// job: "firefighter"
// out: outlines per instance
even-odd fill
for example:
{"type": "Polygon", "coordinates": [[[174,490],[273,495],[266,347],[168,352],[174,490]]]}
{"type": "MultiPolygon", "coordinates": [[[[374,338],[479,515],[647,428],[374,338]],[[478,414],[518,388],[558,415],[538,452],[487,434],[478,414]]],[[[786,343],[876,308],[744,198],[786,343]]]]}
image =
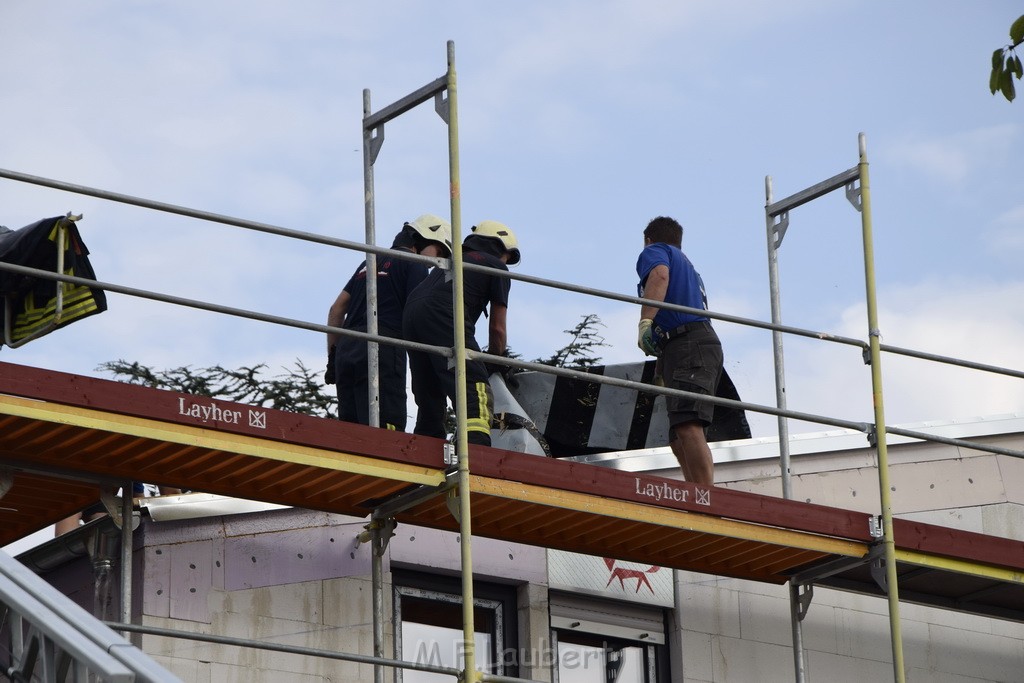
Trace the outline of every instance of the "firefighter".
{"type": "MultiPolygon", "coordinates": [[[[367,343],[360,339],[328,333],[328,365],[324,382],[336,385],[339,420],[369,425],[367,343]]],[[[427,277],[428,268],[425,264],[386,256],[377,256],[378,334],[401,339],[403,311],[410,293],[427,277]]],[[[378,344],[380,412],[380,426],[392,430],[405,431],[407,419],[406,374],[407,357],[404,349],[388,344],[378,344]]],[[[452,244],[451,226],[448,221],[431,214],[425,214],[405,224],[392,243],[392,249],[412,252],[428,256],[450,257],[452,244]]],[[[330,307],[327,325],[363,332],[367,331],[366,264],[364,260],[330,307]]]]}
{"type": "MultiPolygon", "coordinates": [[[[482,265],[494,270],[495,274],[465,270],[463,278],[466,347],[478,351],[480,347],[475,338],[475,326],[481,314],[488,315],[488,354],[506,355],[506,317],[511,280],[496,273],[520,261],[518,242],[514,232],[504,224],[486,219],[477,224],[463,242],[463,263],[482,265]]],[[[409,297],[403,319],[403,332],[407,340],[445,347],[454,347],[453,284],[436,268],[409,297]]],[[[413,393],[418,411],[414,433],[441,438],[446,438],[445,422],[446,396],[454,404],[456,387],[454,370],[449,367],[449,358],[425,352],[409,351],[413,393]]],[[[469,443],[489,446],[493,400],[488,381],[488,371],[483,361],[467,361],[467,438],[469,443]]]]}

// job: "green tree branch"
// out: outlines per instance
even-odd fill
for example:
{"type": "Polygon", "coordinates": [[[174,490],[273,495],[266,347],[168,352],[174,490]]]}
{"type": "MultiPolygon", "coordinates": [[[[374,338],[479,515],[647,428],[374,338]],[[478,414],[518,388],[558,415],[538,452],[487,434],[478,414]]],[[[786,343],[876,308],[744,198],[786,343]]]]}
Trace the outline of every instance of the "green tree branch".
{"type": "Polygon", "coordinates": [[[1009,32],[1011,44],[995,50],[992,55],[992,68],[989,85],[991,94],[1001,92],[1008,101],[1012,102],[1016,96],[1015,79],[1019,80],[1024,77],[1024,67],[1019,56],[1015,52],[1016,48],[1024,42],[1024,16],[1020,16],[1011,26],[1009,32]]]}

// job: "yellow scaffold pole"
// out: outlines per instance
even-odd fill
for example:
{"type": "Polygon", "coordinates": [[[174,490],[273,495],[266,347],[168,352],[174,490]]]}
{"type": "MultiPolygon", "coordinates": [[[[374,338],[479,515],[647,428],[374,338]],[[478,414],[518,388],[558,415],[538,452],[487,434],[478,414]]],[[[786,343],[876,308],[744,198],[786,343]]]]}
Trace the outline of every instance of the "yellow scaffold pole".
{"type": "Polygon", "coordinates": [[[901,630],[899,597],[888,465],[881,368],[880,335],[878,324],[870,201],[870,189],[865,136],[862,132],[859,136],[859,166],[861,214],[862,220],[870,355],[876,444],[878,464],[886,583],[889,610],[894,679],[898,683],[904,683],[905,677],[901,630]]]}
{"type": "Polygon", "coordinates": [[[466,347],[461,226],[461,195],[459,169],[458,121],[456,72],[453,41],[448,41],[448,70],[447,77],[451,210],[454,304],[454,348],[456,399],[456,448],[458,459],[458,496],[461,545],[464,673],[462,680],[466,683],[475,683],[481,679],[475,663],[475,636],[470,493],[469,460],[467,425],[467,396],[466,347]]]}

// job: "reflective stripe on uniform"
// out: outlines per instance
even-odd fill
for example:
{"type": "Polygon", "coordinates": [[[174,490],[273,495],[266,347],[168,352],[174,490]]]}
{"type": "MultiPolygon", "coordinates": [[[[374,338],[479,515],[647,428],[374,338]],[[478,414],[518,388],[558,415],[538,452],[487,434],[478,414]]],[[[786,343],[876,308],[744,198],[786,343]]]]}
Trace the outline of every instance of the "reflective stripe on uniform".
{"type": "Polygon", "coordinates": [[[491,416],[489,396],[489,385],[485,382],[477,382],[472,386],[475,388],[477,404],[477,410],[479,417],[471,418],[467,418],[467,431],[476,431],[490,435],[491,416]]]}

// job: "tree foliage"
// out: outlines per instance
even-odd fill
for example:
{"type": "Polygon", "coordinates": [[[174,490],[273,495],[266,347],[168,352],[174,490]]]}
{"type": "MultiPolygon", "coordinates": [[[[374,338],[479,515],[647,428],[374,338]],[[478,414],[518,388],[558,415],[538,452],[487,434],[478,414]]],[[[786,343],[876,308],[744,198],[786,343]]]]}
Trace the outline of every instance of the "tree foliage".
{"type": "MultiPolygon", "coordinates": [[[[312,371],[297,358],[293,368],[283,368],[283,374],[267,376],[267,365],[244,366],[233,370],[217,365],[201,368],[186,366],[160,370],[135,362],[117,360],[101,364],[98,370],[111,374],[115,379],[128,383],[281,410],[330,418],[337,414],[337,400],[334,392],[326,393],[323,388],[321,371],[312,371]]],[[[594,349],[607,345],[596,329],[603,324],[596,314],[588,314],[571,330],[565,330],[572,340],[547,358],[538,358],[534,362],[560,367],[586,369],[601,362],[594,349]]]]}
{"type": "Polygon", "coordinates": [[[1021,80],[1024,76],[1024,67],[1020,58],[1014,50],[1024,41],[1024,16],[1020,16],[1011,26],[1009,32],[1011,43],[994,51],[992,55],[992,69],[990,77],[990,92],[994,95],[999,91],[1010,103],[1015,99],[1016,93],[1014,79],[1021,80]]]}
{"type": "Polygon", "coordinates": [[[598,333],[597,328],[604,326],[597,314],[588,314],[583,316],[578,324],[571,329],[562,331],[571,337],[570,342],[555,352],[549,358],[538,358],[532,361],[550,366],[585,370],[601,363],[601,358],[594,353],[595,349],[607,345],[603,337],[598,333]]]}
{"type": "Polygon", "coordinates": [[[284,368],[284,373],[273,376],[266,376],[267,365],[262,364],[230,370],[218,365],[195,369],[190,366],[159,370],[134,362],[120,360],[103,363],[98,369],[111,374],[120,381],[154,388],[167,389],[204,397],[219,398],[245,404],[325,417],[336,415],[337,400],[333,393],[329,394],[322,391],[322,372],[314,372],[297,359],[294,368],[284,368]]]}

